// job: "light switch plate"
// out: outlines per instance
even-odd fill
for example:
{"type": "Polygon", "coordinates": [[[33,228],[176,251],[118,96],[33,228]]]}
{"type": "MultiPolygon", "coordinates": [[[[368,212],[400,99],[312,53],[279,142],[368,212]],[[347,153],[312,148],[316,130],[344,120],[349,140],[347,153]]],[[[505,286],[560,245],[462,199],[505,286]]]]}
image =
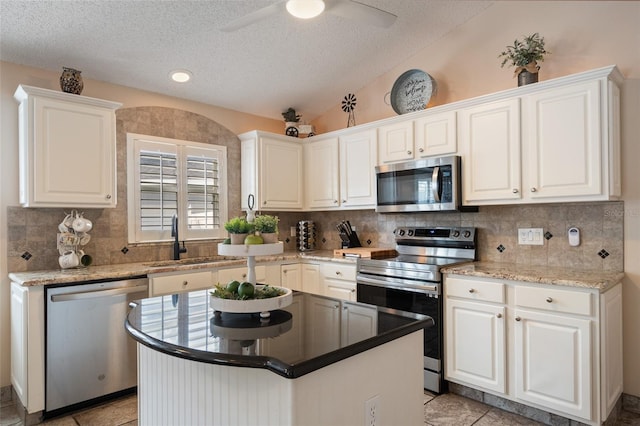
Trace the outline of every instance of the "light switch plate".
{"type": "Polygon", "coordinates": [[[518,245],[544,245],[543,228],[518,228],[518,245]]]}

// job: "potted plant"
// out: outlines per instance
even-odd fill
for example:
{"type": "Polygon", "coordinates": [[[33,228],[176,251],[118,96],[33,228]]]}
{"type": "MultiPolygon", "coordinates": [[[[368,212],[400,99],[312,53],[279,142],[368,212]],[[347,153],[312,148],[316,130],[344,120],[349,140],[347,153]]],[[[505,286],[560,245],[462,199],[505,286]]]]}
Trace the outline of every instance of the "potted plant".
{"type": "Polygon", "coordinates": [[[265,215],[256,215],[254,222],[255,230],[259,232],[263,239],[264,243],[277,243],[278,227],[279,219],[277,216],[265,215]]]}
{"type": "Polygon", "coordinates": [[[545,50],[545,44],[544,37],[541,37],[538,32],[526,37],[522,41],[515,39],[513,46],[507,46],[505,50],[497,56],[504,59],[501,64],[503,68],[508,62],[511,66],[515,66],[514,76],[518,76],[518,86],[538,82],[538,72],[540,68],[537,62],[544,62],[544,55],[551,53],[545,50]]]}
{"type": "Polygon", "coordinates": [[[243,244],[246,236],[254,230],[254,225],[250,223],[243,217],[234,217],[228,221],[224,224],[224,228],[230,233],[231,244],[243,244]]]}

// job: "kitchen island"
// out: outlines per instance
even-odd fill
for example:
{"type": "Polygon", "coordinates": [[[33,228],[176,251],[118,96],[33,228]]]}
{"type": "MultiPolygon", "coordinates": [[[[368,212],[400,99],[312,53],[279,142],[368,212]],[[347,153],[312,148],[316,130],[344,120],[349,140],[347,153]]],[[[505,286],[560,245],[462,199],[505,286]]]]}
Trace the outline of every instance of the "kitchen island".
{"type": "Polygon", "coordinates": [[[234,314],[214,312],[209,305],[209,290],[144,299],[138,302],[128,315],[125,327],[138,343],[138,395],[140,424],[196,424],[219,425],[241,424],[280,425],[362,425],[374,415],[376,425],[395,424],[423,424],[423,402],[421,397],[423,386],[422,366],[423,328],[433,324],[427,316],[408,316],[380,311],[374,306],[337,300],[294,291],[292,304],[285,309],[273,311],[268,321],[255,314],[234,314]]]}

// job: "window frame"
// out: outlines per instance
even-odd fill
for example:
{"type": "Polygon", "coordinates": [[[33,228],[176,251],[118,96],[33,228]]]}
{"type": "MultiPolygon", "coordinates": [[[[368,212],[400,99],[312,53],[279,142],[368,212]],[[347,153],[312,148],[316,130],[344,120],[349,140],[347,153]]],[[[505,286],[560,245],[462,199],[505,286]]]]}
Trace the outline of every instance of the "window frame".
{"type": "Polygon", "coordinates": [[[145,231],[141,230],[140,211],[141,206],[140,191],[140,154],[141,150],[156,152],[162,152],[176,155],[177,181],[177,208],[179,241],[189,241],[223,239],[227,234],[224,225],[228,218],[227,147],[225,146],[133,133],[127,133],[127,193],[128,243],[133,244],[138,244],[173,241],[170,227],[161,230],[145,231]],[[219,216],[219,227],[205,230],[188,229],[187,213],[187,162],[189,156],[200,156],[210,154],[209,158],[214,158],[218,159],[219,216]]]}

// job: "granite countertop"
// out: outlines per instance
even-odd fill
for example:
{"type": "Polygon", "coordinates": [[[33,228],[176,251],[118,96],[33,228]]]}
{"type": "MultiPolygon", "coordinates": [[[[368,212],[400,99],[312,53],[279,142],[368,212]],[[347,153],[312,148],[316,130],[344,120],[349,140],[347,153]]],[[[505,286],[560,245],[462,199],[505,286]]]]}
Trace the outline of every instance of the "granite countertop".
{"type": "MultiPolygon", "coordinates": [[[[174,356],[200,362],[238,367],[264,368],[288,379],[296,378],[401,337],[434,325],[433,319],[425,315],[381,312],[375,307],[354,302],[348,302],[370,312],[373,322],[363,321],[349,321],[350,340],[349,344],[339,337],[350,316],[341,314],[339,322],[327,322],[326,311],[316,309],[310,301],[318,296],[294,291],[291,307],[272,311],[268,322],[260,319],[259,314],[243,314],[215,313],[209,305],[209,290],[200,290],[191,292],[143,299],[129,312],[125,325],[127,330],[135,340],[155,350],[174,356]]],[[[340,301],[321,298],[326,303],[333,303],[340,308],[340,301]]]]}
{"type": "Polygon", "coordinates": [[[622,280],[624,276],[624,272],[607,272],[570,270],[565,268],[557,268],[546,266],[535,266],[505,263],[486,262],[480,261],[455,265],[443,268],[442,273],[491,278],[545,284],[595,289],[603,292],[609,289],[622,280]]]}
{"type": "MultiPolygon", "coordinates": [[[[224,256],[217,256],[209,258],[190,258],[179,260],[156,261],[93,266],[83,268],[43,270],[37,271],[9,273],[9,279],[23,286],[42,286],[66,283],[75,283],[98,280],[124,279],[154,274],[175,272],[236,266],[242,266],[247,264],[246,258],[239,258],[224,256]]],[[[294,260],[300,259],[309,260],[341,262],[355,264],[355,258],[334,257],[332,250],[318,250],[307,252],[285,252],[278,255],[256,256],[256,263],[261,263],[294,260]]]]}

